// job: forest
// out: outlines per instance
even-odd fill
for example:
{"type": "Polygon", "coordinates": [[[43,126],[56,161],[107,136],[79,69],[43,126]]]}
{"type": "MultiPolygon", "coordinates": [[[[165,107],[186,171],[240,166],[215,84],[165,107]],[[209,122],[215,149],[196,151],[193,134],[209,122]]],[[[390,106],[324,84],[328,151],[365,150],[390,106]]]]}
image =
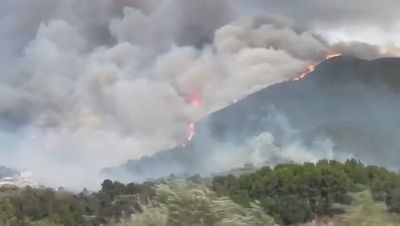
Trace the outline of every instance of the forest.
{"type": "Polygon", "coordinates": [[[185,180],[175,179],[167,179],[139,184],[135,183],[123,184],[116,181],[104,180],[99,191],[92,192],[85,189],[78,194],[59,189],[42,188],[36,189],[28,187],[23,189],[3,186],[0,190],[0,225],[11,226],[51,226],[55,225],[74,226],[86,225],[91,226],[109,225],[122,226],[218,226],[299,225],[323,217],[331,217],[343,214],[342,205],[350,205],[353,201],[353,194],[363,191],[371,194],[374,201],[384,203],[388,212],[395,215],[400,215],[400,174],[377,166],[368,166],[357,160],[353,159],[343,162],[328,160],[321,160],[316,163],[295,164],[291,163],[263,167],[254,172],[236,176],[231,175],[208,178],[194,176],[185,180]]]}

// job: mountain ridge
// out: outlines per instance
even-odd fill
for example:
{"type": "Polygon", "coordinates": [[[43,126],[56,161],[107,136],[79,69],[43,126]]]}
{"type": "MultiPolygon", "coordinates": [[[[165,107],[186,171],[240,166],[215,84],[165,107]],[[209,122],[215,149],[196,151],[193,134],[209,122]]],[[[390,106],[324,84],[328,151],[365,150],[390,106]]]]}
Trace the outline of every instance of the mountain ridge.
{"type": "MultiPolygon", "coordinates": [[[[249,140],[267,131],[274,136],[274,145],[281,147],[288,146],[292,139],[282,127],[288,126],[291,130],[296,131],[297,137],[306,146],[314,142],[315,137],[325,137],[333,143],[333,151],[339,155],[348,155],[358,157],[368,162],[377,163],[390,166],[398,160],[396,156],[397,136],[395,132],[400,126],[400,122],[395,115],[400,109],[395,105],[400,93],[400,58],[384,58],[367,61],[348,56],[342,56],[325,61],[319,64],[314,71],[303,79],[296,81],[287,81],[264,88],[234,103],[199,120],[196,124],[196,134],[193,140],[184,147],[179,147],[159,152],[150,157],[144,157],[138,160],[130,160],[119,168],[105,170],[106,175],[116,175],[121,174],[121,168],[125,175],[144,177],[144,175],[155,176],[165,176],[170,173],[188,174],[202,172],[204,168],[213,168],[207,165],[208,158],[220,152],[218,149],[229,148],[245,144],[249,140]],[[274,119],[275,115],[281,116],[287,125],[282,126],[280,122],[274,119]],[[379,147],[385,149],[386,155],[382,156],[378,152],[379,147]],[[166,172],[167,166],[170,172],[166,172]]],[[[221,152],[222,155],[236,154],[228,152],[221,152]]]]}

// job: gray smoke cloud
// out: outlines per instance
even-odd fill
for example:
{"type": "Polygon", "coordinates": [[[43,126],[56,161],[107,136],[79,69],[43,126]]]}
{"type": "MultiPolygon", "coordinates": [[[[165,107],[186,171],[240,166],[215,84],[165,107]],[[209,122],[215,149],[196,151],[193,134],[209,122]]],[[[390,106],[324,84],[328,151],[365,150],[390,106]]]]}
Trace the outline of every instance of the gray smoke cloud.
{"type": "Polygon", "coordinates": [[[380,25],[385,28],[395,24],[399,18],[399,16],[395,9],[400,3],[394,0],[384,0],[379,2],[372,0],[357,0],[347,1],[343,0],[331,1],[305,0],[297,4],[295,8],[290,0],[284,0],[280,1],[274,0],[265,1],[261,0],[251,0],[244,2],[237,2],[240,4],[246,5],[248,9],[253,9],[263,7],[262,10],[274,11],[282,15],[287,16],[287,13],[290,13],[288,17],[300,20],[304,23],[310,24],[311,22],[316,24],[323,23],[334,25],[338,25],[347,24],[349,20],[353,20],[356,23],[361,23],[375,25],[380,25]]]}
{"type": "Polygon", "coordinates": [[[380,47],[362,43],[354,45],[347,43],[332,46],[320,36],[309,31],[282,12],[274,11],[268,15],[250,15],[245,7],[228,0],[217,1],[173,0],[87,0],[83,1],[51,0],[5,0],[0,7],[0,126],[0,164],[33,171],[37,180],[51,186],[63,186],[74,188],[85,186],[96,188],[100,179],[98,172],[103,168],[116,165],[184,142],[188,123],[194,121],[255,91],[270,85],[295,78],[310,63],[319,59],[329,52],[345,49],[350,53],[369,58],[381,55],[380,47]],[[193,101],[201,102],[200,106],[194,108],[193,101]]]}
{"type": "Polygon", "coordinates": [[[382,1],[368,0],[354,0],[348,1],[344,0],[330,1],[306,0],[294,3],[289,0],[277,1],[279,0],[260,0],[240,1],[235,1],[250,13],[258,12],[259,13],[273,13],[290,18],[305,29],[316,31],[323,34],[327,38],[337,42],[343,39],[349,41],[349,40],[370,42],[382,45],[388,42],[396,44],[399,37],[398,31],[400,24],[400,17],[396,9],[400,7],[400,2],[395,0],[386,0],[382,1]]]}

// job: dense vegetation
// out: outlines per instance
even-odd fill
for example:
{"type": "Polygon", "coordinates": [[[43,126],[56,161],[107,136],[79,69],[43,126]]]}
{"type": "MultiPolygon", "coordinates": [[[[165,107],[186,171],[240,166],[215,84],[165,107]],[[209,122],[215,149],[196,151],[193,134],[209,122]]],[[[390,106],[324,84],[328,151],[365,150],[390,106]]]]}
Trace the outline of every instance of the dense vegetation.
{"type": "Polygon", "coordinates": [[[105,180],[102,184],[102,189],[95,193],[90,193],[85,190],[78,194],[67,192],[61,190],[43,189],[33,189],[29,187],[24,189],[10,188],[0,188],[0,225],[20,226],[65,225],[63,226],[86,225],[103,225],[125,218],[129,218],[131,214],[142,212],[141,205],[145,205],[152,197],[153,192],[153,183],[136,184],[132,183],[125,185],[121,183],[105,180]]]}
{"type": "Polygon", "coordinates": [[[56,193],[50,189],[32,189],[28,187],[28,188],[22,190],[14,188],[2,188],[0,192],[0,225],[41,225],[83,225],[85,222],[83,216],[84,211],[79,198],[68,193],[56,193]]]}
{"type": "Polygon", "coordinates": [[[62,190],[24,188],[0,188],[0,225],[11,226],[59,225],[70,226],[80,225],[159,226],[215,226],[274,225],[278,224],[285,225],[303,223],[322,216],[332,216],[344,210],[336,204],[347,204],[352,202],[352,193],[364,190],[370,190],[374,200],[384,202],[390,212],[400,214],[400,175],[380,167],[372,166],[366,166],[357,160],[349,160],[344,163],[333,161],[322,160],[315,164],[311,163],[300,164],[281,164],[274,167],[264,167],[254,172],[235,177],[231,175],[215,177],[211,180],[194,177],[186,181],[167,180],[156,182],[139,184],[131,183],[126,185],[121,183],[105,180],[100,191],[92,193],[85,190],[78,194],[69,193],[62,190]]]}
{"type": "Polygon", "coordinates": [[[254,173],[243,175],[239,177],[230,176],[220,177],[215,177],[213,181],[213,189],[219,194],[231,197],[234,201],[243,205],[248,205],[249,202],[257,201],[264,208],[265,212],[275,217],[278,222],[285,224],[292,224],[305,222],[320,216],[333,215],[339,211],[334,204],[345,204],[351,202],[350,193],[367,188],[369,187],[376,201],[384,201],[388,207],[389,211],[393,212],[400,213],[400,176],[383,168],[374,166],[365,166],[361,162],[354,160],[349,160],[344,163],[334,161],[322,160],[315,164],[310,163],[306,163],[302,165],[294,164],[285,164],[277,165],[275,168],[265,167],[254,173]]]}

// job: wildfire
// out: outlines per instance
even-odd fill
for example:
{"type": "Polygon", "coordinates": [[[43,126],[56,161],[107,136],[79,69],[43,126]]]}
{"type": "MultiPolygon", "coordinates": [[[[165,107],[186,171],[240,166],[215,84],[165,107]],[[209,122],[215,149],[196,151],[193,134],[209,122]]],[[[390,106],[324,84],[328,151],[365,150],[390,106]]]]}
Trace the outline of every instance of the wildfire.
{"type": "Polygon", "coordinates": [[[342,56],[342,54],[340,53],[334,53],[330,54],[327,54],[325,58],[325,60],[328,60],[342,56]]]}
{"type": "Polygon", "coordinates": [[[342,54],[340,53],[331,53],[333,54],[328,54],[326,55],[324,60],[316,62],[316,63],[308,65],[306,70],[293,80],[295,80],[295,81],[303,79],[308,75],[313,72],[314,72],[317,66],[324,61],[329,60],[342,56],[342,54]]]}
{"type": "MultiPolygon", "coordinates": [[[[186,137],[186,142],[190,142],[193,138],[195,134],[195,123],[192,121],[190,121],[187,128],[186,137]]],[[[199,108],[202,104],[202,98],[199,96],[193,96],[189,98],[189,102],[191,106],[191,107],[195,108],[199,108]]],[[[186,143],[182,144],[182,147],[185,147],[186,145],[186,143]]]]}
{"type": "MultiPolygon", "coordinates": [[[[308,65],[305,71],[303,72],[296,78],[293,80],[300,80],[305,78],[306,76],[315,71],[317,66],[324,61],[329,60],[342,56],[342,54],[340,53],[330,53],[332,54],[327,54],[324,59],[318,62],[308,65]]],[[[182,144],[182,148],[186,146],[188,142],[192,141],[195,135],[195,123],[191,121],[188,125],[187,130],[186,142],[182,144]]],[[[199,96],[193,96],[189,98],[188,99],[190,104],[193,108],[197,108],[201,106],[202,104],[202,98],[199,96]]],[[[236,103],[237,101],[235,98],[232,103],[236,103]]]]}
{"type": "Polygon", "coordinates": [[[299,76],[294,79],[295,81],[303,79],[309,74],[315,71],[316,66],[322,62],[318,62],[318,63],[308,65],[306,70],[299,76]]]}

